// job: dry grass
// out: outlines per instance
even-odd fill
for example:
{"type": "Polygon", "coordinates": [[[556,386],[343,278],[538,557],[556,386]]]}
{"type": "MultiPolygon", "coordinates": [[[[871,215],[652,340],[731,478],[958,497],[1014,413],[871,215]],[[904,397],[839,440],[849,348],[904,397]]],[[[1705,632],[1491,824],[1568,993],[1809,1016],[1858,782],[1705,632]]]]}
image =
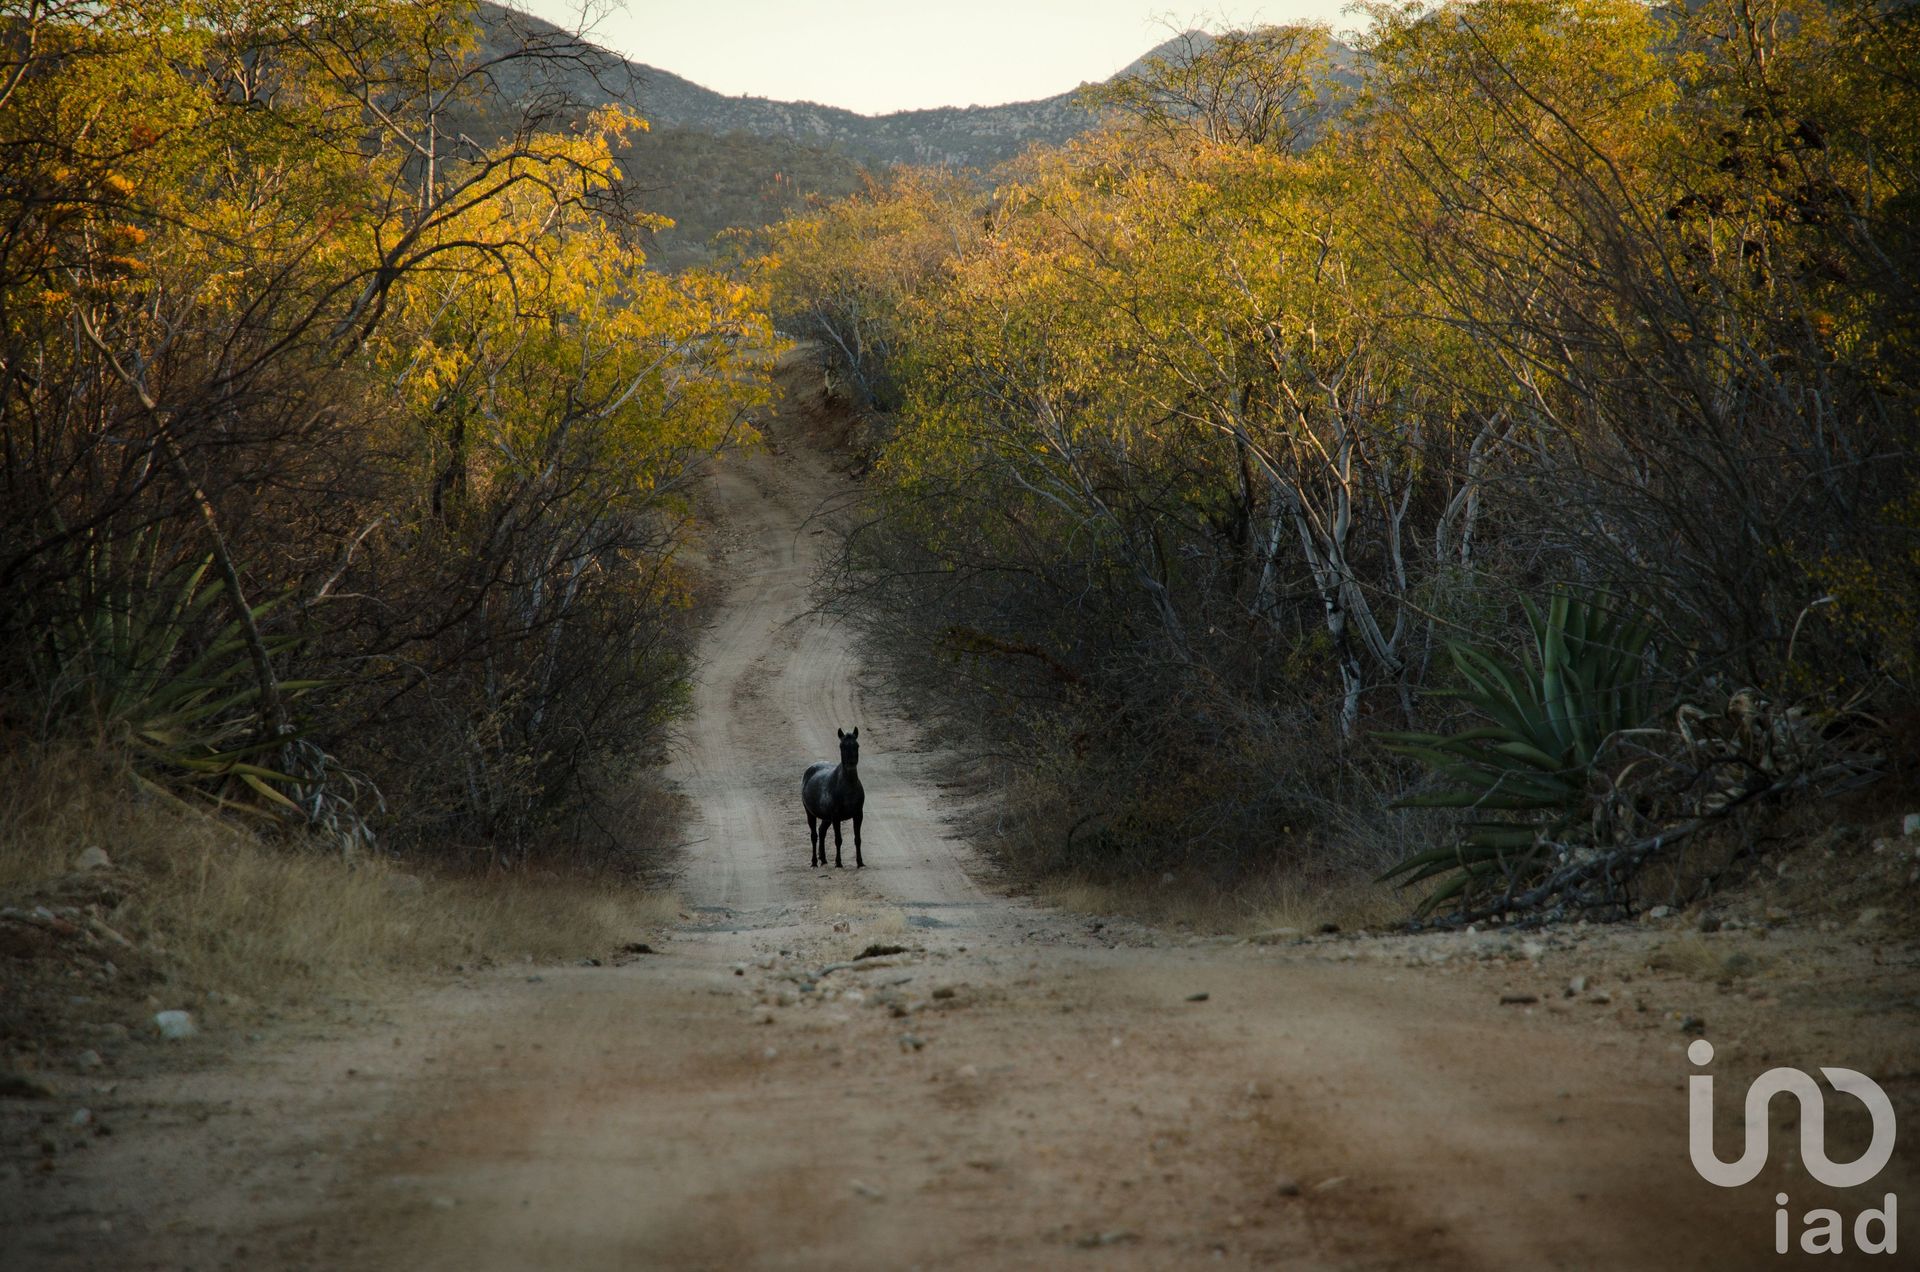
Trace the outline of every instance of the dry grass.
{"type": "Polygon", "coordinates": [[[399,973],[436,971],[479,958],[548,960],[601,954],[675,918],[675,899],[598,879],[518,876],[454,879],[409,874],[379,859],[345,863],[336,856],[267,841],[226,820],[137,796],[113,760],[71,752],[0,761],[0,897],[28,896],[71,872],[75,856],[91,845],[105,850],[130,886],[106,921],[143,946],[175,985],[282,1003],[349,989],[399,973]]]}
{"type": "Polygon", "coordinates": [[[1039,900],[1076,913],[1095,915],[1122,915],[1160,926],[1176,926],[1200,931],[1247,935],[1289,928],[1310,934],[1330,923],[1345,931],[1383,927],[1408,919],[1411,907],[1407,896],[1367,881],[1346,881],[1314,885],[1281,876],[1263,886],[1226,893],[1203,893],[1174,885],[1119,885],[1072,878],[1044,882],[1036,891],[1039,900]]]}
{"type": "Polygon", "coordinates": [[[1344,931],[1377,930],[1404,923],[1411,917],[1419,896],[1363,878],[1316,885],[1280,879],[1258,892],[1236,929],[1248,933],[1290,927],[1311,933],[1325,924],[1334,924],[1344,931]]]}
{"type": "Polygon", "coordinates": [[[1750,950],[1709,943],[1698,936],[1688,935],[1657,947],[1647,958],[1648,966],[1657,970],[1674,971],[1701,981],[1728,983],[1758,974],[1768,969],[1774,960],[1754,954],[1750,950]]]}
{"type": "Polygon", "coordinates": [[[820,944],[819,953],[830,960],[851,959],[861,950],[874,943],[901,943],[914,932],[906,914],[900,907],[881,901],[859,898],[847,898],[822,917],[832,927],[834,935],[820,944]],[[843,933],[838,930],[842,924],[848,929],[843,933]]]}

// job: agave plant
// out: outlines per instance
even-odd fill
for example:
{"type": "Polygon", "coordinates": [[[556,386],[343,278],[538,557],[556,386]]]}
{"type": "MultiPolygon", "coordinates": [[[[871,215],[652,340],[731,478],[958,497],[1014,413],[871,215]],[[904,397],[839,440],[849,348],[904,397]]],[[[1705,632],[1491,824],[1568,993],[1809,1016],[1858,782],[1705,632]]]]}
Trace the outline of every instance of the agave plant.
{"type": "MultiPolygon", "coordinates": [[[[106,536],[94,541],[61,592],[59,607],[44,624],[36,661],[51,718],[97,728],[128,747],[136,761],[136,780],[157,793],[188,790],[227,808],[242,809],[267,804],[291,813],[299,811],[285,791],[294,779],[259,762],[288,739],[260,737],[259,692],[238,617],[216,629],[193,649],[188,643],[210,623],[209,611],[224,593],[223,582],[208,578],[211,559],[165,569],[159,564],[157,536],[142,532],[124,549],[106,536]]],[[[286,652],[299,638],[284,635],[268,641],[270,653],[286,652]]],[[[319,682],[291,681],[278,686],[289,697],[312,688],[319,682]]],[[[276,606],[278,600],[249,608],[256,622],[276,606]]]]}
{"type": "Polygon", "coordinates": [[[1612,738],[1645,725],[1653,713],[1646,657],[1651,627],[1624,611],[1559,589],[1543,610],[1531,601],[1524,602],[1534,642],[1520,664],[1468,646],[1449,643],[1449,656],[1468,688],[1456,693],[1488,722],[1453,735],[1405,733],[1383,735],[1392,749],[1419,759],[1433,769],[1434,789],[1401,801],[1397,806],[1449,808],[1500,814],[1469,821],[1456,844],[1410,856],[1382,876],[1407,886],[1441,876],[1451,876],[1423,902],[1423,913],[1466,895],[1522,881],[1546,864],[1548,843],[1562,840],[1586,820],[1594,790],[1593,775],[1612,738]]]}

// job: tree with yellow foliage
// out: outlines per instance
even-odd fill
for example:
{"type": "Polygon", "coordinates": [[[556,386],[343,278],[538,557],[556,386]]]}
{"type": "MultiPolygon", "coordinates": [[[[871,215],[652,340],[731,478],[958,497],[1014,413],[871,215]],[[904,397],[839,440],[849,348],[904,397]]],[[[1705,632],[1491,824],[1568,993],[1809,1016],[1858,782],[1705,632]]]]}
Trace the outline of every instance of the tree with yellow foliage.
{"type": "Polygon", "coordinates": [[[691,470],[744,431],[744,413],[765,396],[754,364],[771,339],[760,294],[724,279],[652,273],[637,242],[654,220],[631,208],[613,148],[642,121],[611,107],[590,114],[561,90],[599,54],[546,33],[504,51],[480,39],[467,4],[353,0],[317,8],[262,0],[145,0],[122,6],[36,4],[10,23],[0,106],[0,304],[6,319],[0,398],[7,438],[0,536],[6,714],[15,728],[99,728],[147,739],[150,778],[346,829],[451,830],[512,850],[560,818],[584,781],[643,743],[677,702],[684,584],[671,564],[691,470]],[[100,666],[158,662],[131,679],[154,692],[106,699],[91,690],[100,666]],[[389,794],[387,817],[347,807],[359,769],[389,794]],[[137,611],[118,639],[102,635],[103,606],[137,611]],[[195,696],[194,678],[227,688],[195,696]]]}
{"type": "MultiPolygon", "coordinates": [[[[1805,718],[1868,700],[1912,701],[1909,576],[1920,368],[1914,362],[1916,25],[1902,8],[1792,0],[1655,9],[1627,0],[1416,0],[1372,5],[1355,54],[1338,62],[1322,31],[1276,27],[1207,39],[1093,95],[1113,110],[1106,130],[1008,164],[971,226],[946,203],[884,192],[788,222],[770,241],[816,248],[781,284],[784,314],[860,299],[868,382],[890,384],[870,515],[850,543],[840,586],[908,667],[945,674],[1063,815],[1035,838],[1051,862],[1104,872],[1200,861],[1223,876],[1260,868],[1280,836],[1311,826],[1329,855],[1383,865],[1442,827],[1386,807],[1414,771],[1364,743],[1369,733],[1429,730],[1463,715],[1448,641],[1494,656],[1538,639],[1524,602],[1555,595],[1650,626],[1649,700],[1743,701],[1805,691],[1814,665],[1825,679],[1805,718]]],[[[1577,798],[1566,825],[1599,825],[1580,802],[1612,778],[1561,774],[1577,798]]]]}

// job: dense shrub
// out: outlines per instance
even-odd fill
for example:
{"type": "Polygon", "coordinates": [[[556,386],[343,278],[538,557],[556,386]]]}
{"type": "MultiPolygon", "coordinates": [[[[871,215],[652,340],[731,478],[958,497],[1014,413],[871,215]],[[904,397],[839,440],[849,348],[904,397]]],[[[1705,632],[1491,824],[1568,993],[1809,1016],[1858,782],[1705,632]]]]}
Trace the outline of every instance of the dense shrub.
{"type": "Polygon", "coordinates": [[[653,273],[635,244],[656,221],[631,207],[613,152],[636,121],[612,108],[586,113],[567,88],[595,70],[591,51],[536,29],[502,61],[481,62],[467,4],[360,1],[312,9],[271,3],[177,3],[36,5],[3,28],[14,57],[0,96],[0,306],[6,318],[0,372],[0,719],[13,740],[102,731],[130,744],[153,788],[308,821],[352,845],[372,834],[514,854],[563,825],[593,782],[620,777],[657,744],[682,691],[688,582],[673,565],[687,482],[700,460],[729,442],[762,392],[749,362],[768,332],[757,295],[715,277],[653,273]],[[508,103],[494,89],[511,66],[518,88],[508,103]]]}
{"type": "Polygon", "coordinates": [[[1870,4],[1708,4],[1658,11],[1624,0],[1488,0],[1482,4],[1375,5],[1356,61],[1335,63],[1320,32],[1270,31],[1217,45],[1121,94],[1108,130],[1013,164],[991,198],[919,181],[789,221],[767,238],[779,313],[817,337],[883,416],[871,497],[831,591],[868,618],[893,657],[959,691],[1015,772],[1049,774],[1065,858],[1135,873],[1203,857],[1214,875],[1314,859],[1357,835],[1380,863],[1424,834],[1384,807],[1421,777],[1369,738],[1380,731],[1448,734],[1469,722],[1443,642],[1511,651],[1527,639],[1522,600],[1550,594],[1647,598],[1649,714],[1756,685],[1767,702],[1912,702],[1911,589],[1915,431],[1916,25],[1907,11],[1870,4]]]}

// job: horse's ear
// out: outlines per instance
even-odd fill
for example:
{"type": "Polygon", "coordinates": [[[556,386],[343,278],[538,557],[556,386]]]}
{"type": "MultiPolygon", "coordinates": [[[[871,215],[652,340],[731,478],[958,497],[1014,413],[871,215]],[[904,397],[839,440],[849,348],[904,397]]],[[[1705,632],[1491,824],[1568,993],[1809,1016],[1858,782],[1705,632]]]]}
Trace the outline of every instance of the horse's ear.
{"type": "Polygon", "coordinates": [[[843,730],[836,727],[836,734],[838,738],[844,739],[846,735],[843,730]]]}

